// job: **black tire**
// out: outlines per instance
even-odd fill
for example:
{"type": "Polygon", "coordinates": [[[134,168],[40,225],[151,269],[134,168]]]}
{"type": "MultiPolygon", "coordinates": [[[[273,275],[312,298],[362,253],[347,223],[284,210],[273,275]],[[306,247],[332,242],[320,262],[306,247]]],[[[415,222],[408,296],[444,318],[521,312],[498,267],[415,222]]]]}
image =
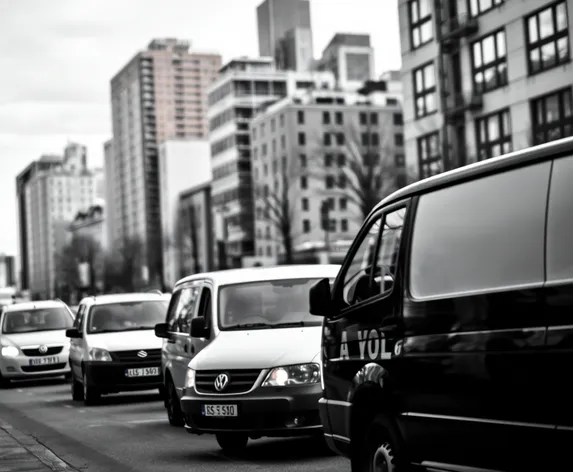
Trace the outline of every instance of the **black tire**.
{"type": "Polygon", "coordinates": [[[87,377],[85,373],[83,375],[83,398],[85,406],[90,406],[95,405],[99,403],[101,399],[101,393],[94,387],[88,386],[87,377]]]}
{"type": "Polygon", "coordinates": [[[166,382],[165,395],[165,406],[167,413],[168,419],[171,426],[177,427],[181,427],[185,424],[183,412],[182,412],[179,399],[173,382],[169,377],[166,382]]]}
{"type": "Polygon", "coordinates": [[[216,439],[220,447],[224,452],[237,454],[245,450],[249,439],[248,435],[241,433],[226,432],[224,433],[216,433],[216,439]]]}
{"type": "Polygon", "coordinates": [[[64,379],[67,381],[71,381],[73,378],[73,374],[71,372],[64,374],[64,379]]]}
{"type": "Polygon", "coordinates": [[[74,375],[72,373],[70,382],[72,399],[74,401],[83,401],[84,397],[84,392],[82,384],[76,380],[74,375]]]}
{"type": "Polygon", "coordinates": [[[351,472],[403,472],[407,470],[407,462],[402,454],[401,442],[399,436],[395,427],[389,419],[384,415],[377,415],[369,426],[364,440],[359,448],[355,452],[351,460],[351,472]]]}
{"type": "Polygon", "coordinates": [[[6,389],[11,387],[11,383],[10,379],[8,379],[2,376],[1,372],[0,374],[0,388],[5,389],[6,389]]]}

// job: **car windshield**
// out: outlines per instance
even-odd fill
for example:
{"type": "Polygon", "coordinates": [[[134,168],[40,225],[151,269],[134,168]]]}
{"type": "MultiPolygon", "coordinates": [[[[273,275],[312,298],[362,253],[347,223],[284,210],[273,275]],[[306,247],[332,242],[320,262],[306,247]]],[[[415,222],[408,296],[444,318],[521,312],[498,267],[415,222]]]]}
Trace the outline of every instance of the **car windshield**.
{"type": "Polygon", "coordinates": [[[90,311],[88,328],[87,332],[91,334],[128,331],[139,330],[154,329],[155,325],[164,321],[168,305],[168,301],[164,300],[152,300],[148,301],[138,301],[117,303],[94,306],[90,311]]]}
{"type": "Polygon", "coordinates": [[[309,291],[311,287],[318,279],[291,279],[287,280],[265,281],[224,286],[219,289],[219,326],[221,330],[249,329],[297,326],[321,326],[321,320],[309,314],[309,291]]]}
{"type": "Polygon", "coordinates": [[[63,330],[72,327],[73,323],[73,319],[70,312],[65,307],[48,308],[16,311],[9,311],[5,313],[2,325],[2,332],[6,334],[26,333],[44,331],[63,330]]]}

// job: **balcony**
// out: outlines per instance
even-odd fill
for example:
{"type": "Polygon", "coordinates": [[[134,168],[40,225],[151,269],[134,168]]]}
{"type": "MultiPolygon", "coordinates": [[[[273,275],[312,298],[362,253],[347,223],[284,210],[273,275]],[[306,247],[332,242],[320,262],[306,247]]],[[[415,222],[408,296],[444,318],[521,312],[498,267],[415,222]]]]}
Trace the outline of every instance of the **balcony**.
{"type": "Polygon", "coordinates": [[[469,37],[477,33],[479,29],[479,24],[477,19],[466,14],[464,15],[459,15],[442,22],[441,37],[442,44],[446,49],[446,51],[455,49],[460,39],[464,37],[469,37]]]}
{"type": "Polygon", "coordinates": [[[467,93],[457,94],[446,97],[446,108],[445,113],[447,122],[450,124],[455,124],[460,121],[465,122],[465,111],[475,112],[480,111],[483,107],[483,97],[480,93],[471,92],[467,93]]]}

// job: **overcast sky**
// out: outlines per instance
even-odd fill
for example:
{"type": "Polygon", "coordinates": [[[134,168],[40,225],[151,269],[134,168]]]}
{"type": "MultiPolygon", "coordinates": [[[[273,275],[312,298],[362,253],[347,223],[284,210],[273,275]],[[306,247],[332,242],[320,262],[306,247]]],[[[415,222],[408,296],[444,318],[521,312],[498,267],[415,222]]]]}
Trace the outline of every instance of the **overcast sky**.
{"type": "MultiPolygon", "coordinates": [[[[0,0],[0,223],[0,253],[16,254],[18,246],[15,179],[18,173],[43,153],[61,153],[68,139],[88,145],[89,164],[95,166],[103,165],[102,143],[111,136],[109,93],[109,79],[139,50],[144,49],[152,38],[169,36],[190,40],[194,48],[219,52],[225,61],[238,55],[257,56],[256,6],[263,0],[0,0]]],[[[376,74],[401,67],[397,10],[397,0],[311,0],[311,9],[315,56],[319,55],[335,32],[369,33],[375,52],[376,74]]]]}

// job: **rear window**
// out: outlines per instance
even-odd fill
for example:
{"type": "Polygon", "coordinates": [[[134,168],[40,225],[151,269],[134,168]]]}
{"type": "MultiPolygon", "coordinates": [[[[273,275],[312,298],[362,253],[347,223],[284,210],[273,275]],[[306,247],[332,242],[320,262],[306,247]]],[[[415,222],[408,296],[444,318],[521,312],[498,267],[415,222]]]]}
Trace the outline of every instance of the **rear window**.
{"type": "Polygon", "coordinates": [[[49,308],[6,312],[2,324],[2,332],[6,334],[27,333],[32,332],[62,330],[72,327],[73,319],[70,312],[65,307],[49,308]]]}

